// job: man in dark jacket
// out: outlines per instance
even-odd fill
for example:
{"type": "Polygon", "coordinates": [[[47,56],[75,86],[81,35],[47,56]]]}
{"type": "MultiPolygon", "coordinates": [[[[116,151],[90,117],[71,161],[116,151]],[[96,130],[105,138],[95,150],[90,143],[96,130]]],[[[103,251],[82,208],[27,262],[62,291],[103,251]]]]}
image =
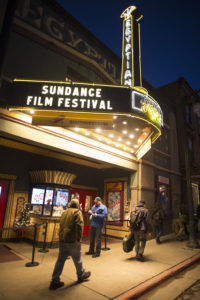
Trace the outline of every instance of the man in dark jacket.
{"type": "Polygon", "coordinates": [[[62,215],[60,220],[59,243],[59,253],[57,261],[55,265],[54,270],[52,276],[52,280],[50,284],[49,289],[54,290],[63,286],[64,286],[64,282],[60,282],[60,276],[62,272],[66,259],[71,256],[75,265],[78,279],[78,282],[81,282],[85,280],[90,277],[91,273],[90,271],[85,271],[82,265],[81,252],[81,242],[83,230],[83,218],[82,213],[79,209],[79,199],[72,199],[70,203],[70,207],[65,210],[62,215]]]}
{"type": "Polygon", "coordinates": [[[135,207],[131,213],[130,220],[130,225],[131,231],[134,235],[135,243],[136,259],[143,261],[144,259],[143,255],[146,243],[147,235],[148,231],[151,236],[150,230],[151,232],[151,223],[148,209],[145,206],[145,201],[141,200],[137,206],[135,207]],[[135,215],[137,221],[134,223],[138,223],[136,225],[132,224],[131,220],[133,219],[131,215],[135,215]]]}

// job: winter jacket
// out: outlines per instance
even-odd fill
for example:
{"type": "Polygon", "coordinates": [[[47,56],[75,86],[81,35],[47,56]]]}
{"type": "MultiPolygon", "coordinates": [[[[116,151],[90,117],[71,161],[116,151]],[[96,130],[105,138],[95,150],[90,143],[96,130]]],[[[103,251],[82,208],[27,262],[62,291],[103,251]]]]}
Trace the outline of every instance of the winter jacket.
{"type": "Polygon", "coordinates": [[[107,207],[103,204],[101,203],[99,206],[95,204],[94,206],[93,204],[92,210],[91,208],[92,213],[96,213],[97,215],[97,217],[92,217],[91,226],[94,227],[99,227],[103,228],[104,226],[104,218],[108,217],[107,216],[107,207]]]}
{"type": "Polygon", "coordinates": [[[137,205],[135,209],[137,210],[141,210],[142,211],[144,215],[144,219],[140,222],[140,227],[139,231],[142,231],[146,233],[152,230],[151,223],[151,221],[148,209],[146,208],[142,205],[137,205]]]}
{"type": "Polygon", "coordinates": [[[82,238],[83,229],[83,225],[84,225],[82,213],[79,209],[75,208],[68,208],[68,209],[64,211],[61,217],[60,221],[59,240],[62,242],[71,243],[80,242],[82,238]]]}

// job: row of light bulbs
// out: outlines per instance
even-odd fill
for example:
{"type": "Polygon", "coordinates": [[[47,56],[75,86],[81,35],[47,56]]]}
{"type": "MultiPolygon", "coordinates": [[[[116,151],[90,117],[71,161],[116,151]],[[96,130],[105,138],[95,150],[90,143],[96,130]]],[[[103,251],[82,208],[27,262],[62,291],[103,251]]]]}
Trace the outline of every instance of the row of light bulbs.
{"type": "MultiPolygon", "coordinates": [[[[114,138],[114,134],[111,134],[111,132],[108,136],[110,139],[101,136],[97,136],[97,140],[99,140],[101,142],[105,142],[109,145],[111,144],[115,146],[116,148],[120,148],[120,144],[116,143],[118,142],[122,142],[123,140],[123,138],[122,137],[118,137],[117,140],[117,142],[113,140],[109,140],[114,138]]],[[[130,149],[131,147],[131,143],[130,141],[126,141],[125,144],[130,147],[128,147],[129,148],[131,153],[134,153],[135,151],[134,149],[130,149]]],[[[128,133],[128,131],[127,130],[123,130],[122,133],[123,135],[127,135],[128,133]]],[[[127,150],[127,146],[121,145],[121,148],[125,151],[127,150]]],[[[129,136],[130,139],[134,139],[135,135],[131,133],[129,136]]],[[[84,134],[89,137],[90,133],[89,131],[85,131],[84,134]]],[[[76,130],[74,131],[79,132],[80,130],[80,128],[77,127],[73,129],[76,130]]],[[[101,130],[102,129],[98,128],[95,131],[100,134],[101,130]]],[[[135,145],[132,146],[136,149],[139,147],[136,143],[135,145]]],[[[138,139],[137,142],[140,143],[144,140],[141,139],[138,139]]],[[[135,128],[136,131],[139,131],[139,128],[135,128]]],[[[146,132],[142,133],[146,136],[147,134],[146,132]]]]}

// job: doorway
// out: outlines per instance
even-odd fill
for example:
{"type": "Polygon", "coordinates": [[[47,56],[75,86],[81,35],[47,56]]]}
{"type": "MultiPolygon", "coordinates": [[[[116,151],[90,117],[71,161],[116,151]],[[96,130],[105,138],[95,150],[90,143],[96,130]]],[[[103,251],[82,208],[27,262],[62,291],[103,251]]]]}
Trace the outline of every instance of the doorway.
{"type": "Polygon", "coordinates": [[[90,217],[89,213],[88,213],[94,203],[94,200],[96,196],[96,192],[94,191],[83,190],[77,189],[71,189],[70,192],[70,200],[74,198],[80,199],[79,200],[80,204],[80,208],[82,211],[84,219],[84,226],[83,235],[85,236],[89,235],[90,221],[89,217],[90,217]]]}
{"type": "MultiPolygon", "coordinates": [[[[8,193],[9,181],[5,180],[0,180],[0,228],[2,228],[3,227],[4,217],[6,205],[7,197],[8,193]]],[[[0,230],[0,236],[2,236],[2,230],[0,230]]]]}

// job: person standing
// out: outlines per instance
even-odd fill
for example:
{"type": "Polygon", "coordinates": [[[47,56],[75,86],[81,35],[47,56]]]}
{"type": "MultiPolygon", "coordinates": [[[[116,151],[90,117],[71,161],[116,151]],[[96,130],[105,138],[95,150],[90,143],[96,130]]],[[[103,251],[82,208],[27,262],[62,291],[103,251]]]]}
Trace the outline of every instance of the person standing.
{"type": "Polygon", "coordinates": [[[89,251],[85,253],[87,254],[85,255],[92,255],[93,258],[100,256],[101,250],[101,241],[102,231],[104,227],[104,220],[107,216],[107,208],[106,206],[102,204],[102,200],[100,197],[96,197],[94,201],[95,203],[89,212],[91,220],[90,233],[89,232],[90,238],[90,242],[89,251]],[[95,248],[95,239],[96,241],[96,251],[95,248]]]}
{"type": "Polygon", "coordinates": [[[143,255],[146,244],[147,234],[148,232],[150,236],[151,234],[151,223],[148,209],[145,206],[145,201],[141,200],[137,206],[135,207],[131,213],[130,218],[130,228],[132,233],[134,237],[135,243],[136,259],[137,259],[141,261],[145,260],[143,255]]]}
{"type": "Polygon", "coordinates": [[[155,208],[152,214],[152,220],[153,222],[155,235],[156,241],[159,245],[161,243],[160,238],[162,234],[163,230],[164,214],[164,212],[161,205],[157,203],[155,208]]]}
{"type": "Polygon", "coordinates": [[[85,271],[82,265],[81,250],[81,242],[83,230],[83,218],[82,213],[79,208],[79,199],[72,199],[70,203],[70,207],[65,210],[62,214],[60,221],[59,240],[59,252],[52,276],[52,279],[49,288],[50,290],[54,290],[63,286],[64,286],[64,282],[60,281],[60,276],[63,270],[64,265],[67,258],[71,256],[73,260],[75,266],[78,279],[78,282],[82,282],[90,277],[91,273],[90,271],[85,271]]]}

